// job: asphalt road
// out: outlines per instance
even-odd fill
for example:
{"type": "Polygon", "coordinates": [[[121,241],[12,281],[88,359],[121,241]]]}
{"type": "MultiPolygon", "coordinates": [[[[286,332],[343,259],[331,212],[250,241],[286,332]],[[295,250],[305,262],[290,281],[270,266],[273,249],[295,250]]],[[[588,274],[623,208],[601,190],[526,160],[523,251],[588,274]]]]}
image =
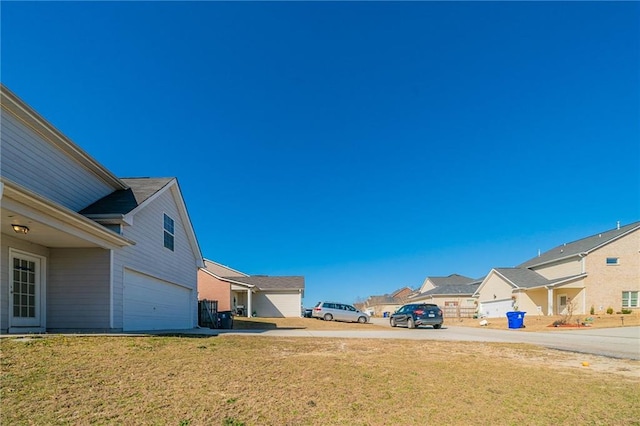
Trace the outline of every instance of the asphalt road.
{"type": "Polygon", "coordinates": [[[262,330],[210,330],[217,334],[231,334],[302,337],[362,338],[425,340],[514,343],[527,343],[560,350],[625,359],[640,360],[640,327],[603,328],[586,330],[582,329],[574,331],[568,330],[549,332],[527,332],[515,330],[499,330],[445,325],[442,329],[438,330],[428,327],[412,329],[397,328],[385,330],[344,330],[338,331],[328,330],[286,329],[262,330]]]}

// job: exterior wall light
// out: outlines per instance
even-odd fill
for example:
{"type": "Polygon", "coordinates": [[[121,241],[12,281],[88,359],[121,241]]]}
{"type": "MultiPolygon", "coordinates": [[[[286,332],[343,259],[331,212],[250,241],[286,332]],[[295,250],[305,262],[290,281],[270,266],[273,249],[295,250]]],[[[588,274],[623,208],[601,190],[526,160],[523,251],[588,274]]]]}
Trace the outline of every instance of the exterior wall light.
{"type": "Polygon", "coordinates": [[[15,232],[21,234],[25,234],[25,235],[29,232],[29,228],[27,226],[16,224],[12,224],[11,226],[15,232]]]}

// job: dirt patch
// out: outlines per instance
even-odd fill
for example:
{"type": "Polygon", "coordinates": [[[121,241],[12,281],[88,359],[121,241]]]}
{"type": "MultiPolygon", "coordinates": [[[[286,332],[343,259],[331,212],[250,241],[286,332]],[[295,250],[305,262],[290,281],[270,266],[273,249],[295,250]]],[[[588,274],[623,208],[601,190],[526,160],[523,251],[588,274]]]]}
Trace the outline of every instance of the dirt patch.
{"type": "MultiPolygon", "coordinates": [[[[525,315],[523,323],[525,327],[517,330],[530,332],[570,330],[600,328],[609,328],[633,326],[640,326],[640,312],[623,315],[575,315],[568,321],[567,326],[559,327],[553,327],[554,322],[562,320],[562,316],[525,315]]],[[[482,326],[480,323],[483,319],[462,318],[464,319],[452,318],[445,318],[445,325],[451,325],[472,327],[484,327],[492,329],[508,329],[508,321],[506,317],[504,318],[486,318],[487,326],[482,326]]]]}

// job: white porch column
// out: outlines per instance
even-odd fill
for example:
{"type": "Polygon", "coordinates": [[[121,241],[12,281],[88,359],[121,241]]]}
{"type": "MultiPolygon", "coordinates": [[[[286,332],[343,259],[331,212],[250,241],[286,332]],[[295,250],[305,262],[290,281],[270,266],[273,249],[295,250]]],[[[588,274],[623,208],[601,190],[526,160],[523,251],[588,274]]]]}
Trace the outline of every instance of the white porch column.
{"type": "Polygon", "coordinates": [[[252,292],[250,287],[248,290],[247,288],[247,311],[246,315],[248,318],[252,316],[252,292]]]}
{"type": "Polygon", "coordinates": [[[547,292],[548,306],[547,315],[552,315],[554,314],[553,297],[553,289],[551,288],[547,288],[547,292]]]}

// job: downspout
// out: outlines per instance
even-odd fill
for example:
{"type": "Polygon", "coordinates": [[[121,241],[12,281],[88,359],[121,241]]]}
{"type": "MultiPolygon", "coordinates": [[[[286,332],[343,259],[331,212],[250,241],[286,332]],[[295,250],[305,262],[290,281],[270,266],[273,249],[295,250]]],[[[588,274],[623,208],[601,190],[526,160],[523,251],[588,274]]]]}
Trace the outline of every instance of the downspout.
{"type": "Polygon", "coordinates": [[[583,275],[586,271],[586,264],[585,259],[588,253],[586,252],[580,252],[579,255],[581,259],[581,272],[583,275]]]}
{"type": "MultiPolygon", "coordinates": [[[[584,274],[586,273],[586,258],[588,253],[586,252],[580,252],[579,255],[581,259],[581,273],[584,274]]],[[[584,286],[581,293],[582,293],[582,310],[581,314],[585,314],[587,312],[586,303],[586,293],[587,289],[586,286],[584,286]]]]}

